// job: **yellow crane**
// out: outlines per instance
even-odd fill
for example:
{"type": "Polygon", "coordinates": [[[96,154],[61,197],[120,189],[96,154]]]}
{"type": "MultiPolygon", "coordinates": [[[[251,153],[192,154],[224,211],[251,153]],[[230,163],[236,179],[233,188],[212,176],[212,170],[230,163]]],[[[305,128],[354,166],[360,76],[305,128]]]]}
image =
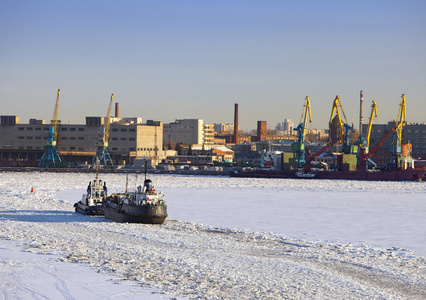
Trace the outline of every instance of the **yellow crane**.
{"type": "Polygon", "coordinates": [[[57,94],[53,117],[51,121],[51,125],[49,127],[48,136],[47,140],[44,141],[44,145],[45,151],[39,162],[39,167],[45,167],[47,168],[52,166],[55,167],[61,162],[61,158],[57,152],[56,148],[58,132],[58,128],[59,122],[58,118],[59,112],[59,103],[60,89],[58,89],[57,94]]]}
{"type": "Polygon", "coordinates": [[[377,105],[375,101],[373,99],[372,102],[372,106],[371,113],[367,130],[366,141],[367,146],[369,147],[370,143],[370,138],[372,125],[374,117],[376,118],[378,117],[377,112],[377,105]]]}
{"type": "Polygon", "coordinates": [[[98,163],[106,167],[113,167],[113,163],[108,151],[108,144],[110,128],[111,116],[112,106],[114,93],[111,94],[110,102],[108,108],[106,117],[103,124],[100,129],[99,141],[96,143],[97,149],[96,153],[92,160],[92,166],[98,163]]]}
{"type": "Polygon", "coordinates": [[[344,137],[345,135],[345,131],[344,124],[347,123],[346,117],[343,110],[343,107],[340,101],[340,98],[337,94],[333,102],[331,114],[329,122],[329,125],[330,127],[333,123],[333,117],[335,112],[336,114],[337,120],[339,133],[341,137],[344,137]],[[345,123],[343,123],[340,113],[340,109],[341,110],[345,120],[345,123]]]}
{"type": "Polygon", "coordinates": [[[311,111],[311,107],[309,97],[307,96],[306,95],[304,107],[301,118],[300,124],[302,124],[301,138],[304,142],[304,140],[306,129],[306,125],[308,114],[309,116],[309,123],[312,123],[311,111]]]}
{"type": "Polygon", "coordinates": [[[357,144],[359,144],[361,148],[365,149],[365,153],[368,153],[368,149],[370,145],[370,142],[371,130],[374,118],[377,118],[377,105],[375,101],[373,100],[372,99],[371,112],[369,122],[367,129],[367,133],[366,134],[360,133],[359,138],[357,144]]]}
{"type": "Polygon", "coordinates": [[[403,127],[407,124],[406,119],[406,105],[405,94],[402,94],[401,98],[402,98],[400,105],[396,123],[395,127],[396,135],[396,144],[397,148],[399,154],[401,152],[402,134],[403,127]]]}
{"type": "Polygon", "coordinates": [[[332,127],[333,123],[333,116],[335,112],[336,114],[338,130],[338,134],[336,137],[332,137],[332,139],[336,139],[340,137],[342,138],[343,142],[343,148],[345,153],[350,153],[356,151],[349,145],[350,140],[349,131],[350,129],[353,133],[354,131],[354,125],[350,126],[347,123],[346,115],[345,114],[343,110],[343,107],[340,101],[340,97],[337,95],[333,103],[331,115],[329,123],[330,128],[332,127]],[[340,109],[344,118],[344,123],[343,121],[340,114],[340,109]]]}
{"type": "Polygon", "coordinates": [[[309,115],[309,120],[310,124],[312,122],[311,111],[310,101],[308,96],[306,96],[301,118],[299,125],[294,130],[298,131],[298,138],[297,142],[293,143],[292,146],[292,150],[296,151],[298,156],[298,159],[299,167],[303,167],[302,166],[305,161],[305,148],[304,146],[306,129],[308,117],[309,115]]]}
{"type": "Polygon", "coordinates": [[[395,133],[394,139],[391,145],[390,151],[391,155],[387,165],[387,169],[398,169],[398,157],[401,153],[402,139],[402,133],[403,127],[407,124],[406,119],[406,105],[405,94],[402,94],[401,98],[402,98],[401,102],[399,106],[399,109],[394,129],[395,133]]]}

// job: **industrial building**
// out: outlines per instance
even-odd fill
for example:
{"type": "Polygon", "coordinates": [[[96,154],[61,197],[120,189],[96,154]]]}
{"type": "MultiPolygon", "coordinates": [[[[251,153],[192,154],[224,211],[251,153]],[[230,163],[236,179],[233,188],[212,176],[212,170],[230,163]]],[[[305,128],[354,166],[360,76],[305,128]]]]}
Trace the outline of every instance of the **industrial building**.
{"type": "Polygon", "coordinates": [[[214,144],[214,124],[204,124],[203,119],[176,119],[176,121],[168,124],[164,124],[163,129],[163,140],[165,149],[169,145],[174,145],[178,143],[188,145],[210,145],[214,144]]]}
{"type": "MultiPolygon", "coordinates": [[[[147,121],[146,124],[142,124],[142,118],[120,118],[116,117],[111,119],[109,142],[109,152],[117,164],[132,163],[135,158],[152,158],[161,159],[167,155],[163,150],[163,123],[158,121],[147,121]]],[[[10,160],[37,161],[42,155],[44,150],[43,143],[46,138],[49,127],[44,120],[31,119],[28,124],[19,124],[19,116],[0,116],[0,160],[6,161],[10,160]]],[[[96,143],[99,139],[99,130],[105,121],[105,117],[86,117],[86,124],[60,124],[58,128],[58,133],[56,149],[61,156],[65,155],[69,161],[77,161],[80,163],[83,161],[90,161],[97,149],[96,143]]]]}
{"type": "Polygon", "coordinates": [[[170,156],[169,155],[168,159],[173,160],[177,163],[182,163],[196,165],[212,165],[216,162],[223,163],[232,163],[234,158],[234,151],[224,146],[220,145],[215,146],[197,146],[190,148],[182,150],[182,155],[170,156]]]}

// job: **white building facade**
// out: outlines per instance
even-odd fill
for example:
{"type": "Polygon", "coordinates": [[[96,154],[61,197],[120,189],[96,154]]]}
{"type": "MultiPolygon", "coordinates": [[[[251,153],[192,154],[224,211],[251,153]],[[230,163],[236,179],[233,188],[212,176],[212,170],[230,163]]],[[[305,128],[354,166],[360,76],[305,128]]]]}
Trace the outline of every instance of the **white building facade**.
{"type": "Polygon", "coordinates": [[[176,121],[168,124],[164,124],[163,129],[163,141],[165,145],[170,144],[172,145],[177,143],[189,145],[200,145],[213,143],[214,139],[214,129],[213,125],[205,124],[202,119],[176,119],[176,121]]]}

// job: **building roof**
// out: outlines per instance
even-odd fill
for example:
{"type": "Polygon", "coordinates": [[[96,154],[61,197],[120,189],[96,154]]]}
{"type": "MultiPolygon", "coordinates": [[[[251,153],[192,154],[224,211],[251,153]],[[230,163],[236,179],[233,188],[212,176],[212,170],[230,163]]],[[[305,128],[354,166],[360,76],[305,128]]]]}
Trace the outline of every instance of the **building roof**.
{"type": "MultiPolygon", "coordinates": [[[[225,146],[221,145],[216,145],[208,146],[210,145],[205,145],[204,148],[206,150],[219,150],[223,152],[232,152],[234,151],[230,149],[225,146]]],[[[195,146],[190,149],[194,150],[202,150],[203,147],[201,146],[195,146]]]]}

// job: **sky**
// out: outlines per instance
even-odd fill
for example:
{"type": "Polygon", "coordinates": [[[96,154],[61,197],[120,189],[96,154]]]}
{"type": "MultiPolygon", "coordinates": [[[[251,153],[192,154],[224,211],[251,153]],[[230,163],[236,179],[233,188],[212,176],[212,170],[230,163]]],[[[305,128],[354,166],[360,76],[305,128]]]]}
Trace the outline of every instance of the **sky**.
{"type": "Polygon", "coordinates": [[[334,98],[339,94],[348,123],[359,123],[359,91],[364,90],[364,123],[368,122],[372,99],[378,103],[378,117],[374,123],[385,123],[396,119],[402,94],[406,94],[408,123],[425,122],[426,68],[426,17],[426,1],[364,1],[270,1],[221,1],[104,1],[18,1],[6,0],[0,2],[0,115],[19,115],[21,124],[27,124],[30,118],[51,120],[55,104],[57,89],[61,89],[59,116],[62,123],[85,124],[85,116],[105,116],[112,92],[120,107],[120,117],[141,117],[144,121],[152,119],[167,123],[184,118],[201,118],[206,123],[233,123],[234,103],[239,103],[239,129],[255,129],[258,120],[266,121],[270,130],[286,118],[292,119],[296,125],[300,122],[305,96],[310,98],[313,122],[308,128],[327,128],[334,98]]]}

